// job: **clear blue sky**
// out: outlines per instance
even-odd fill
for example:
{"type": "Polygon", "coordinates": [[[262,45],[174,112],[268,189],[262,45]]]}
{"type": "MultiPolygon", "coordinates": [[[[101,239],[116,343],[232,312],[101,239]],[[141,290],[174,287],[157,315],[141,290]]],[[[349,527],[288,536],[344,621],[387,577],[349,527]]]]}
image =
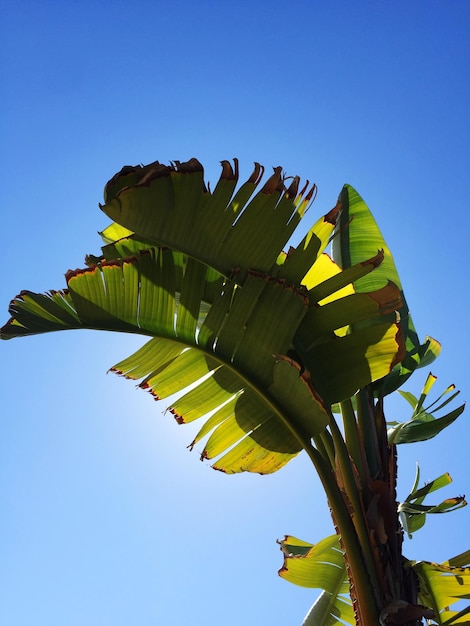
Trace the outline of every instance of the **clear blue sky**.
{"type": "MultiPolygon", "coordinates": [[[[6,322],[8,301],[23,288],[39,291],[63,287],[65,270],[82,266],[85,253],[99,253],[99,231],[109,223],[98,207],[105,182],[123,165],[197,157],[206,165],[207,178],[216,182],[220,159],[239,157],[243,174],[249,174],[254,160],[315,181],[320,190],[307,222],[331,209],[344,182],[354,185],[372,208],[394,254],[419,335],[431,334],[443,343],[443,354],[432,367],[440,389],[454,382],[470,400],[468,324],[468,236],[470,3],[466,1],[321,1],[154,2],[20,0],[1,4],[0,120],[2,143],[0,198],[2,234],[0,305],[6,322]]],[[[313,543],[333,532],[324,496],[306,458],[298,457],[275,476],[223,476],[185,449],[195,431],[178,425],[148,395],[105,371],[143,342],[137,337],[76,331],[0,343],[1,432],[0,437],[0,624],[11,626],[178,626],[189,623],[193,626],[297,626],[318,592],[294,587],[276,576],[283,559],[274,540],[288,532],[313,543]]],[[[400,496],[406,496],[418,459],[428,481],[449,470],[455,483],[435,499],[470,492],[469,412],[437,439],[401,450],[400,496]]],[[[469,508],[434,519],[405,546],[409,558],[441,561],[468,548],[469,508]]],[[[388,408],[388,419],[407,417],[407,404],[393,399],[388,408]]],[[[419,394],[425,371],[407,384],[407,389],[419,394]]]]}

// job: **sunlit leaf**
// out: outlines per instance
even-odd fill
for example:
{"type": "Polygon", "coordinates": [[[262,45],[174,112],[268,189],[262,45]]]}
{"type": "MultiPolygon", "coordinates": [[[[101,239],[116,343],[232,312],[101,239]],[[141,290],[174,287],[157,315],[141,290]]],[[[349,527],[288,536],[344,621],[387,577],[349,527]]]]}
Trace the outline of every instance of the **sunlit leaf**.
{"type": "Polygon", "coordinates": [[[170,167],[156,162],[149,165],[123,168],[107,185],[105,191],[105,204],[100,208],[115,222],[156,244],[175,248],[228,276],[236,269],[242,274],[250,268],[268,272],[275,264],[277,258],[298,224],[312,198],[312,190],[298,194],[298,177],[294,179],[289,187],[285,187],[281,168],[277,168],[258,193],[253,195],[261,180],[264,169],[257,164],[250,178],[235,192],[238,179],[238,161],[234,161],[234,167],[227,161],[223,161],[222,176],[211,194],[204,184],[203,167],[195,158],[185,163],[177,162],[170,167]],[[262,223],[262,238],[259,230],[262,223]]]}
{"type": "Polygon", "coordinates": [[[437,624],[468,624],[468,618],[470,606],[460,611],[453,611],[449,608],[460,600],[470,600],[470,554],[470,550],[460,555],[440,564],[421,561],[410,563],[419,580],[420,588],[419,595],[423,603],[433,608],[437,616],[437,624]],[[452,562],[460,562],[460,566],[451,565],[452,562]]]}
{"type": "Polygon", "coordinates": [[[388,424],[388,438],[389,442],[395,444],[408,443],[412,443],[429,439],[434,437],[445,428],[454,422],[464,411],[465,405],[462,405],[446,414],[440,417],[435,417],[434,413],[429,412],[432,407],[435,413],[440,410],[455,398],[459,392],[455,392],[455,386],[451,385],[445,389],[443,393],[434,401],[426,407],[423,406],[429,393],[437,378],[430,373],[427,378],[419,398],[408,392],[399,389],[400,395],[405,398],[412,408],[412,412],[411,419],[406,422],[392,422],[388,424]]]}
{"type": "Polygon", "coordinates": [[[427,495],[439,489],[449,485],[452,481],[450,475],[446,473],[433,480],[428,482],[421,488],[418,487],[420,474],[419,466],[417,465],[416,475],[412,489],[410,493],[403,502],[399,503],[398,510],[403,528],[409,537],[423,527],[426,521],[426,517],[427,513],[436,514],[450,512],[461,508],[467,505],[464,497],[460,496],[447,499],[436,505],[424,505],[423,503],[427,495]]]}
{"type": "Polygon", "coordinates": [[[286,580],[294,584],[310,588],[318,588],[324,590],[310,610],[303,623],[304,625],[325,624],[331,625],[348,623],[355,624],[354,614],[349,596],[349,585],[345,562],[339,543],[338,535],[332,535],[313,545],[291,536],[286,536],[280,543],[284,558],[284,563],[278,574],[286,580]]]}

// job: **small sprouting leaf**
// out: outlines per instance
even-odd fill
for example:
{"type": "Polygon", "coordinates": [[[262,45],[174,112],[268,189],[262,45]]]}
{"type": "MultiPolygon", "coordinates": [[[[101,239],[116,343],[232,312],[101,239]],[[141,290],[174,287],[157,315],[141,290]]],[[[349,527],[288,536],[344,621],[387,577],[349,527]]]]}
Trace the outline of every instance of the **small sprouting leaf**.
{"type": "Polygon", "coordinates": [[[424,441],[432,438],[457,419],[464,410],[465,404],[440,417],[434,415],[455,398],[459,394],[454,385],[448,386],[439,397],[429,405],[423,406],[429,392],[437,379],[431,372],[427,378],[419,399],[409,392],[399,390],[400,395],[409,403],[413,410],[410,420],[406,422],[389,422],[388,427],[388,439],[391,444],[411,443],[424,441]],[[429,410],[433,408],[433,414],[429,410]]]}
{"type": "Polygon", "coordinates": [[[437,505],[424,505],[423,503],[427,495],[435,491],[448,485],[452,482],[450,475],[446,473],[418,488],[419,474],[420,476],[419,467],[418,465],[415,480],[411,492],[403,502],[399,504],[398,510],[403,527],[410,537],[418,530],[423,527],[426,521],[426,515],[430,513],[434,514],[450,512],[466,506],[465,498],[461,496],[446,499],[437,505]]]}

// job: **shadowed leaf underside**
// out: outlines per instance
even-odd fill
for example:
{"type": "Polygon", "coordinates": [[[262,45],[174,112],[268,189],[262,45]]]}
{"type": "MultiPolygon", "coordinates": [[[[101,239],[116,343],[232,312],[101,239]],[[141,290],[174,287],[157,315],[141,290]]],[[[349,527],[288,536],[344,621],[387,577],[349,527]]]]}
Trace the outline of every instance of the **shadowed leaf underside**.
{"type": "Polygon", "coordinates": [[[101,257],[88,256],[89,267],[66,273],[67,289],[41,294],[22,292],[10,305],[11,319],[0,331],[3,338],[74,328],[100,329],[143,334],[153,338],[140,350],[111,369],[136,380],[157,399],[180,394],[170,407],[178,422],[206,419],[191,445],[203,445],[202,456],[216,460],[215,467],[225,471],[275,471],[307,445],[312,436],[324,430],[329,418],[329,405],[352,395],[362,386],[387,375],[402,358],[403,342],[400,323],[395,312],[402,304],[399,290],[392,282],[375,291],[355,293],[351,284],[377,270],[384,257],[379,250],[342,271],[324,252],[337,225],[341,209],[339,204],[315,222],[298,246],[283,254],[283,248],[314,197],[316,187],[307,184],[299,192],[299,178],[287,180],[278,167],[256,194],[264,169],[257,164],[249,179],[238,187],[238,162],[222,161],[222,174],[213,192],[205,186],[201,164],[195,158],[186,163],[125,167],[106,185],[104,211],[114,222],[103,231],[104,244],[101,257]]]}
{"type": "Polygon", "coordinates": [[[169,249],[149,249],[123,261],[112,261],[67,274],[68,291],[41,295],[24,293],[11,305],[14,318],[10,329],[17,334],[82,327],[139,333],[155,336],[136,353],[111,369],[130,378],[143,379],[140,386],[151,391],[156,398],[163,398],[193,387],[174,403],[172,410],[180,422],[212,415],[192,445],[211,432],[202,454],[206,459],[224,455],[214,466],[226,472],[249,470],[264,473],[278,469],[302,449],[303,443],[326,426],[328,414],[321,400],[293,364],[277,357],[286,353],[298,324],[308,307],[306,294],[279,280],[260,273],[248,273],[243,287],[221,276],[217,278],[218,294],[214,299],[214,273],[197,262],[169,249]],[[208,291],[214,300],[208,305],[203,299],[208,291]]]}

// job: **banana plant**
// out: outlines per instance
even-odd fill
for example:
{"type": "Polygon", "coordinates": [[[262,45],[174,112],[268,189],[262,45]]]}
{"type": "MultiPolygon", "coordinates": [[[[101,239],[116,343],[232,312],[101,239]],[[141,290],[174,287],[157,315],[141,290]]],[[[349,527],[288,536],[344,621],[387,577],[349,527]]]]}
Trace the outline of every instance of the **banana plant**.
{"type": "MultiPolygon", "coordinates": [[[[203,166],[195,158],[187,162],[125,167],[106,184],[102,210],[112,222],[102,233],[102,254],[86,256],[86,267],[66,273],[66,288],[41,294],[23,291],[10,303],[10,318],[0,332],[3,339],[61,330],[82,328],[137,333],[150,338],[137,352],[114,365],[110,370],[135,381],[157,399],[178,395],[170,409],[179,424],[201,419],[202,425],[189,447],[203,441],[202,458],[212,459],[214,468],[227,473],[277,471],[301,451],[308,455],[324,486],[337,534],[334,542],[325,542],[344,579],[319,600],[329,612],[324,624],[332,624],[347,602],[337,599],[349,590],[351,605],[346,618],[359,625],[416,623],[436,608],[419,605],[410,571],[415,567],[402,559],[400,521],[395,499],[396,442],[388,442],[383,406],[385,395],[398,388],[417,368],[431,362],[439,352],[439,343],[429,338],[421,345],[412,323],[392,257],[363,199],[347,184],[334,207],[312,225],[298,246],[284,249],[315,197],[317,186],[306,183],[301,189],[299,177],[287,178],[278,166],[261,187],[265,169],[257,163],[250,177],[239,186],[238,160],[222,162],[222,173],[213,191],[205,184],[203,166]],[[333,414],[336,409],[341,412],[342,428],[333,414]],[[332,240],[334,259],[325,252],[332,240]]],[[[299,550],[314,549],[293,539],[282,544],[299,550]]],[[[419,419],[422,402],[412,421],[419,419]]]]}

